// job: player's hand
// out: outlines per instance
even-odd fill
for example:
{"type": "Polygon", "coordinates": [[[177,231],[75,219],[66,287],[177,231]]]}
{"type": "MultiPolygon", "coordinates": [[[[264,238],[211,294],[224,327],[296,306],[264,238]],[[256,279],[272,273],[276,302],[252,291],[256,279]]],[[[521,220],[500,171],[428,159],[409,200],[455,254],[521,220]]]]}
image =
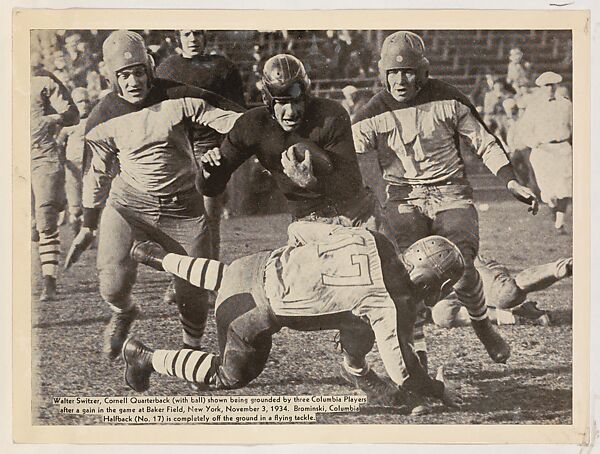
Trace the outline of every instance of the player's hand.
{"type": "Polygon", "coordinates": [[[214,147],[204,153],[201,157],[201,161],[203,164],[203,168],[209,168],[208,172],[210,173],[210,167],[219,167],[221,164],[222,156],[218,147],[214,147]]]}
{"type": "Polygon", "coordinates": [[[299,162],[296,157],[295,151],[295,147],[291,146],[286,151],[282,153],[281,162],[285,174],[297,185],[303,188],[307,188],[314,185],[317,181],[316,177],[314,175],[312,165],[310,152],[306,149],[303,161],[299,162]]]}
{"type": "Polygon", "coordinates": [[[77,235],[74,239],[69,249],[65,262],[64,269],[67,270],[75,263],[78,261],[81,255],[90,245],[94,239],[96,235],[95,230],[87,227],[82,227],[77,235]]]}
{"type": "Polygon", "coordinates": [[[536,215],[538,211],[539,207],[539,203],[537,198],[533,191],[527,187],[522,185],[515,180],[512,180],[508,182],[507,188],[516,199],[524,203],[529,205],[528,211],[532,213],[532,215],[536,215]]]}
{"type": "Polygon", "coordinates": [[[443,366],[440,366],[437,371],[436,379],[444,384],[444,392],[442,398],[444,404],[449,407],[456,408],[460,407],[463,403],[463,399],[457,386],[454,384],[446,380],[444,376],[444,370],[443,366]]]}

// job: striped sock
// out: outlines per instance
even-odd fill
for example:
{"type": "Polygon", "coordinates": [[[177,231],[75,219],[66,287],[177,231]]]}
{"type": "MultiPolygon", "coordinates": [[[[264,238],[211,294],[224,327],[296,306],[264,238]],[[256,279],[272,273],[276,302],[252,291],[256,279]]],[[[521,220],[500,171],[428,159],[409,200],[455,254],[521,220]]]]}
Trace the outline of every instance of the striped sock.
{"type": "Polygon", "coordinates": [[[60,243],[58,230],[49,233],[47,232],[40,232],[39,249],[39,253],[41,265],[42,275],[55,277],[57,276],[58,266],[60,255],[60,243]]]}
{"type": "Polygon", "coordinates": [[[555,276],[558,279],[562,279],[572,275],[573,258],[566,258],[564,259],[560,259],[555,262],[556,265],[555,276]]]}
{"type": "Polygon", "coordinates": [[[413,344],[415,352],[422,351],[427,352],[427,347],[424,332],[425,316],[424,318],[423,313],[418,313],[414,328],[413,335],[413,344]]]}
{"type": "Polygon", "coordinates": [[[219,292],[225,268],[225,264],[218,261],[204,258],[191,257],[172,253],[169,253],[163,258],[162,263],[164,270],[169,272],[189,282],[196,287],[219,292]]]}
{"type": "Polygon", "coordinates": [[[462,286],[461,288],[455,287],[455,291],[462,305],[465,306],[472,320],[483,320],[488,317],[482,281],[478,271],[472,274],[471,275],[475,277],[468,282],[469,287],[462,286]]]}
{"type": "Polygon", "coordinates": [[[183,342],[184,344],[194,348],[199,348],[201,345],[201,339],[204,333],[206,325],[206,320],[200,323],[196,322],[192,322],[186,319],[180,315],[180,321],[182,325],[183,342]]]}
{"type": "Polygon", "coordinates": [[[159,373],[180,378],[190,382],[209,384],[211,377],[216,373],[219,357],[210,353],[189,349],[183,349],[179,350],[157,350],[153,353],[152,364],[155,371],[159,373]]]}

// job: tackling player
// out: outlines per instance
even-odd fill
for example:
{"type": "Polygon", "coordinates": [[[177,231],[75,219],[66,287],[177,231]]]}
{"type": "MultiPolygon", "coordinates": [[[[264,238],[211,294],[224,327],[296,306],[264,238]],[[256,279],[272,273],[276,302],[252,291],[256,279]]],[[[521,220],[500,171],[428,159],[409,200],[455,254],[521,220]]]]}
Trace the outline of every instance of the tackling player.
{"type": "MultiPolygon", "coordinates": [[[[545,264],[535,266],[525,269],[513,277],[505,267],[493,260],[478,256],[475,261],[475,265],[481,276],[490,319],[500,325],[524,323],[531,323],[543,325],[551,324],[547,312],[537,309],[535,302],[525,301],[529,293],[545,289],[562,279],[572,276],[573,258],[564,258],[545,264]]],[[[432,318],[434,323],[441,327],[448,328],[468,325],[469,317],[467,310],[459,302],[454,291],[432,308],[432,318]]]]}
{"type": "Polygon", "coordinates": [[[168,253],[153,242],[142,242],[134,244],[131,254],[134,259],[158,270],[168,271],[200,287],[218,291],[215,309],[220,355],[190,350],[152,350],[135,339],[130,339],[122,346],[126,367],[125,378],[128,385],[138,392],[148,390],[151,372],[175,376],[211,389],[233,389],[245,386],[261,373],[267,361],[272,343],[272,336],[284,327],[302,331],[338,329],[343,353],[342,375],[351,383],[364,391],[372,403],[387,405],[416,403],[387,383],[371,369],[365,358],[377,340],[378,349],[390,378],[406,393],[439,398],[451,406],[461,401],[453,388],[429,377],[411,346],[416,303],[422,298],[437,299],[450,289],[463,273],[464,263],[459,249],[443,237],[433,236],[420,240],[398,256],[393,245],[384,235],[361,228],[352,228],[312,222],[295,222],[290,225],[288,245],[270,252],[262,252],[236,260],[228,266],[216,261],[168,253]]]}
{"type": "Polygon", "coordinates": [[[460,152],[460,139],[467,141],[485,165],[504,182],[511,193],[518,199],[531,205],[530,211],[537,212],[537,200],[531,191],[517,182],[511,165],[499,141],[488,131],[468,99],[455,88],[439,80],[429,78],[429,64],[422,39],[415,33],[400,31],[389,35],[383,43],[379,65],[380,75],[385,88],[374,96],[369,103],[356,114],[352,127],[356,149],[365,165],[372,159],[387,185],[387,198],[384,211],[400,249],[406,248],[416,240],[431,234],[438,234],[447,238],[457,245],[465,259],[466,267],[464,275],[455,287],[456,294],[469,313],[474,330],[490,356],[496,362],[505,362],[510,354],[510,349],[491,324],[488,318],[481,279],[473,263],[479,248],[478,216],[472,199],[472,188],[466,178],[464,164],[460,152]]]}
{"type": "Polygon", "coordinates": [[[244,113],[222,143],[220,149],[211,150],[201,157],[206,180],[203,184],[205,195],[213,196],[222,192],[233,172],[254,154],[271,174],[288,202],[288,208],[294,220],[318,220],[352,226],[365,225],[374,230],[384,228],[380,207],[375,198],[363,185],[354,146],[349,115],[337,101],[310,96],[311,82],[301,61],[292,55],[280,54],[269,59],[264,66],[262,80],[262,95],[265,106],[253,108],[244,113]]]}
{"type": "Polygon", "coordinates": [[[32,54],[30,110],[32,215],[35,219],[35,227],[39,233],[39,254],[44,285],[39,301],[47,301],[56,299],[56,281],[60,251],[60,242],[58,226],[58,216],[64,204],[63,188],[64,172],[60,151],[55,137],[59,128],[77,124],[79,120],[79,113],[67,89],[53,74],[42,68],[40,54],[32,54]]]}
{"type": "MultiPolygon", "coordinates": [[[[83,181],[83,226],[72,245],[66,265],[70,266],[90,244],[97,229],[100,211],[108,197],[101,219],[97,262],[101,295],[113,312],[105,333],[105,351],[111,360],[118,355],[139,310],[130,296],[137,272],[137,264],[128,256],[133,240],[152,239],[169,251],[196,256],[207,256],[209,252],[207,227],[201,196],[195,188],[195,172],[192,146],[190,140],[191,124],[208,126],[222,133],[228,132],[241,114],[216,106],[229,106],[230,102],[207,91],[173,82],[154,78],[152,66],[142,37],[135,32],[119,30],[112,33],[103,43],[103,58],[112,80],[113,92],[105,96],[90,114],[86,127],[85,143],[91,159],[83,181]]],[[[183,329],[184,345],[198,349],[204,331],[208,309],[207,293],[181,279],[176,279],[176,297],[183,329]]]]}

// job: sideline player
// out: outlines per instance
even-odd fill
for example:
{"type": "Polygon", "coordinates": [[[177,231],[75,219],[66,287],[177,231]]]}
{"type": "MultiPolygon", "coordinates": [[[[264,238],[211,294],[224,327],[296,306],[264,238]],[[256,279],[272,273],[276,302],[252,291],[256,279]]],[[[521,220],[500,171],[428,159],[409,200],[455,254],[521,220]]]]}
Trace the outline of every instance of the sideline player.
{"type": "MultiPolygon", "coordinates": [[[[505,267],[493,260],[478,256],[475,261],[475,265],[481,276],[490,319],[500,325],[528,323],[543,325],[549,325],[551,321],[546,311],[539,310],[534,302],[525,301],[529,293],[545,289],[562,279],[572,276],[572,258],[564,258],[545,264],[530,267],[522,271],[513,277],[505,267]]],[[[469,325],[469,313],[460,303],[454,291],[432,308],[432,319],[436,325],[447,328],[469,325]]]]}
{"type": "Polygon", "coordinates": [[[84,134],[88,116],[92,107],[87,89],[81,87],[77,87],[72,91],[71,96],[79,112],[80,118],[79,124],[62,128],[57,138],[57,142],[64,151],[65,185],[65,192],[69,216],[69,225],[75,236],[79,232],[83,210],[82,205],[82,171],[84,151],[84,134]]]}
{"type": "Polygon", "coordinates": [[[294,220],[311,220],[342,224],[348,226],[365,226],[373,230],[384,229],[384,222],[380,207],[374,196],[363,185],[354,146],[349,115],[337,101],[310,96],[311,82],[301,61],[292,55],[280,54],[269,59],[264,66],[262,80],[262,93],[264,106],[254,108],[244,113],[224,140],[220,148],[211,150],[201,157],[206,178],[204,185],[206,195],[213,196],[223,191],[233,172],[254,154],[263,166],[270,172],[279,188],[287,199],[289,212],[294,220]]]}
{"type": "Polygon", "coordinates": [[[455,287],[459,299],[469,312],[475,332],[493,361],[503,363],[510,357],[510,348],[494,328],[488,318],[481,279],[473,263],[478,252],[479,242],[478,216],[472,199],[472,188],[465,175],[464,163],[460,154],[459,138],[465,139],[473,147],[476,154],[493,173],[503,180],[511,193],[520,200],[531,205],[530,210],[537,211],[537,200],[531,191],[517,182],[511,165],[499,141],[488,131],[468,99],[455,88],[439,80],[429,78],[429,64],[422,39],[412,32],[399,31],[388,36],[383,43],[379,64],[380,76],[385,88],[378,93],[356,114],[353,126],[354,142],[362,164],[379,166],[379,171],[387,185],[387,198],[384,211],[400,249],[406,248],[416,240],[431,234],[436,234],[446,237],[458,246],[464,256],[466,264],[465,274],[455,287]]]}
{"type": "Polygon", "coordinates": [[[384,235],[364,229],[301,221],[289,225],[289,243],[284,247],[238,259],[227,267],[220,262],[167,253],[153,242],[142,242],[134,244],[131,254],[134,259],[158,270],[169,271],[201,287],[219,291],[215,308],[220,355],[188,350],[152,350],[135,339],[128,340],[123,347],[127,384],[138,392],[148,390],[150,374],[155,371],[199,384],[209,389],[233,389],[245,386],[262,372],[269,356],[273,335],[283,327],[303,331],[339,329],[343,354],[342,375],[351,383],[364,391],[371,402],[387,405],[407,403],[405,395],[378,376],[365,359],[376,341],[388,375],[403,392],[439,398],[453,406],[461,400],[451,386],[447,387],[427,375],[411,345],[416,303],[423,297],[438,298],[458,280],[464,271],[462,255],[456,246],[438,235],[419,240],[399,257],[393,245],[384,235]]]}
{"type": "MultiPolygon", "coordinates": [[[[135,32],[120,30],[112,33],[103,43],[103,58],[112,80],[113,92],[106,95],[94,109],[87,122],[85,142],[92,159],[83,180],[83,226],[72,244],[66,266],[70,266],[89,245],[94,237],[101,208],[108,197],[101,219],[97,261],[101,296],[113,312],[105,333],[105,352],[111,360],[117,357],[139,310],[130,296],[137,274],[137,265],[128,255],[134,240],[151,238],[169,251],[196,256],[207,256],[209,239],[201,196],[195,188],[195,173],[189,124],[194,123],[211,127],[222,133],[227,133],[241,114],[217,107],[233,103],[207,91],[173,82],[154,78],[151,62],[142,37],[135,32]]],[[[175,283],[178,307],[183,328],[183,343],[192,348],[198,348],[204,331],[208,309],[207,293],[178,278],[175,283]]]]}
{"type": "Polygon", "coordinates": [[[39,254],[43,279],[43,288],[39,301],[48,301],[56,299],[56,282],[60,252],[60,242],[58,224],[58,217],[64,206],[64,170],[60,151],[55,137],[59,128],[77,124],[79,120],[79,113],[67,89],[53,74],[42,67],[40,54],[34,53],[32,57],[31,80],[30,128],[31,136],[31,168],[32,214],[35,219],[35,228],[39,234],[39,254]]]}

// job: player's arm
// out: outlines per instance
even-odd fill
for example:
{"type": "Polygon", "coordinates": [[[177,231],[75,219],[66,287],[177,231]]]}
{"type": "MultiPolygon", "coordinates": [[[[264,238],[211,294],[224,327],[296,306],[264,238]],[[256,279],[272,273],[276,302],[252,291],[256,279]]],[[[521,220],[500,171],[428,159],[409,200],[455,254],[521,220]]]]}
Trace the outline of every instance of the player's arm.
{"type": "Polygon", "coordinates": [[[396,297],[394,302],[390,297],[386,299],[386,304],[368,308],[366,315],[374,332],[378,348],[387,373],[396,384],[404,389],[421,395],[442,398],[444,393],[444,384],[429,377],[420,362],[411,345],[414,316],[408,309],[408,300],[400,299],[396,297]]]}
{"type": "Polygon", "coordinates": [[[84,142],[84,155],[88,157],[89,161],[84,170],[82,196],[83,212],[83,226],[92,229],[97,229],[100,211],[104,205],[109,193],[112,180],[116,174],[116,169],[118,165],[117,150],[113,140],[110,136],[104,135],[104,125],[100,124],[91,131],[87,133],[84,142]]]}
{"type": "Polygon", "coordinates": [[[383,184],[383,174],[377,153],[377,131],[375,122],[372,117],[365,117],[363,108],[358,111],[352,125],[352,132],[354,145],[364,185],[373,189],[383,184]],[[378,176],[379,181],[371,181],[366,178],[372,175],[378,176]]]}
{"type": "Polygon", "coordinates": [[[102,135],[104,125],[99,125],[86,135],[84,146],[84,156],[89,156],[89,166],[86,162],[87,170],[83,177],[82,201],[83,209],[83,220],[81,229],[74,239],[70,247],[65,260],[65,270],[75,263],[92,242],[95,236],[99,221],[101,209],[104,205],[108,196],[112,179],[116,174],[117,159],[116,148],[112,139],[102,135]]]}
{"type": "Polygon", "coordinates": [[[489,132],[473,106],[467,101],[463,102],[457,101],[457,115],[458,119],[457,124],[458,133],[465,137],[470,143],[476,154],[494,175],[498,176],[505,184],[507,188],[516,199],[531,206],[528,210],[535,214],[537,214],[538,203],[535,194],[528,188],[518,183],[514,170],[501,143],[494,135],[489,132]]]}
{"type": "Polygon", "coordinates": [[[209,127],[223,134],[228,133],[242,113],[224,109],[214,106],[205,100],[198,98],[185,97],[181,99],[184,117],[190,120],[197,125],[209,127]]]}
{"type": "Polygon", "coordinates": [[[198,174],[196,185],[200,192],[207,196],[212,197],[220,194],[225,190],[226,186],[232,175],[242,164],[254,154],[253,147],[248,142],[246,135],[246,123],[243,119],[240,123],[236,124],[218,148],[209,151],[202,156],[201,161],[201,168],[198,174]]]}
{"type": "Polygon", "coordinates": [[[52,114],[53,118],[57,125],[62,126],[72,126],[79,123],[79,112],[73,101],[67,88],[57,79],[51,78],[48,87],[48,97],[49,103],[56,113],[52,114]]]}

